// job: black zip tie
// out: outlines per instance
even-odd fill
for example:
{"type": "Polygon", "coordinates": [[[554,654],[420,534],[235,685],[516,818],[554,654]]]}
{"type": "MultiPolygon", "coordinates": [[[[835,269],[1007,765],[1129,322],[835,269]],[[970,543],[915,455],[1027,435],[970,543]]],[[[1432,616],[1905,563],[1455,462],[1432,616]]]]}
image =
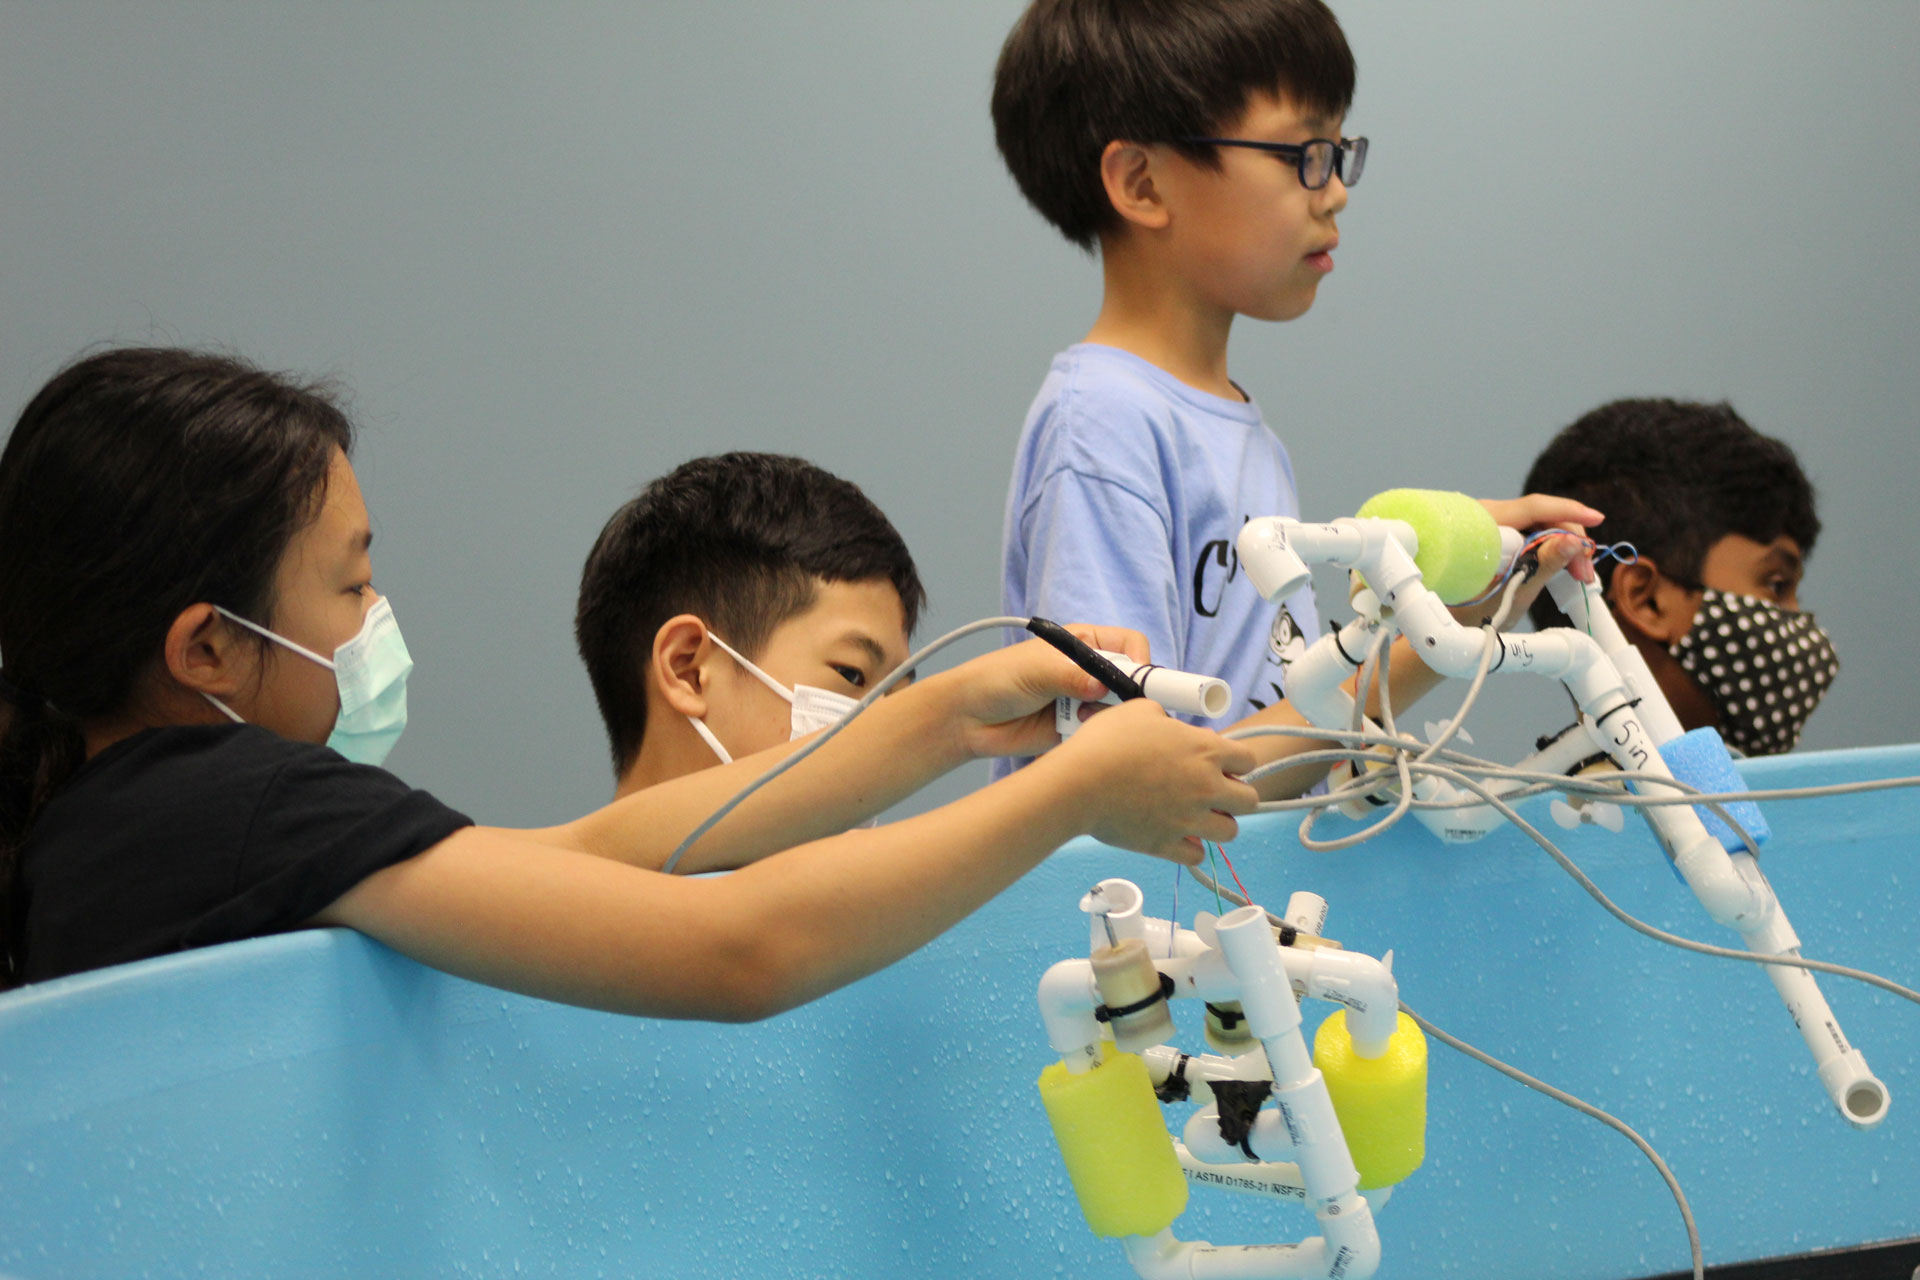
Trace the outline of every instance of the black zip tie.
{"type": "Polygon", "coordinates": [[[1115,1009],[1103,1004],[1095,1006],[1093,1012],[1097,1021],[1106,1022],[1140,1011],[1159,1001],[1170,999],[1176,991],[1176,985],[1172,977],[1156,970],[1160,983],[1159,990],[1135,1002],[1115,1009]]]}

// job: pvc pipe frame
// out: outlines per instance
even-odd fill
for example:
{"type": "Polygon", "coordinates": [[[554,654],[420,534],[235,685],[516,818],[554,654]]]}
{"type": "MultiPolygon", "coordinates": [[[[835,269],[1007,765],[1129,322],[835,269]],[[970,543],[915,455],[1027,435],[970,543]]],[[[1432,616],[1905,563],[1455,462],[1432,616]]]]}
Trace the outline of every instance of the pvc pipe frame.
{"type": "MultiPolygon", "coordinates": [[[[1398,1016],[1397,986],[1391,975],[1391,954],[1381,959],[1329,948],[1281,948],[1264,910],[1253,905],[1232,911],[1215,923],[1215,946],[1175,923],[1142,915],[1143,894],[1129,880],[1103,879],[1082,900],[1094,946],[1139,937],[1162,956],[1155,964],[1174,981],[1174,995],[1239,1001],[1263,1053],[1232,1058],[1204,1055],[1187,1057],[1187,1079],[1205,1094],[1211,1080],[1272,1078],[1274,1105],[1259,1111],[1250,1144],[1257,1143],[1261,1161],[1252,1164],[1218,1137],[1217,1110],[1210,1105],[1195,1115],[1175,1151],[1191,1181],[1311,1203],[1323,1233],[1298,1244],[1217,1248],[1206,1242],[1180,1242],[1168,1231],[1126,1241],[1128,1257],[1142,1276],[1346,1277],[1365,1280],[1378,1265],[1380,1249],[1369,1200],[1363,1195],[1330,1095],[1303,1038],[1296,992],[1345,1004],[1357,1052],[1372,1058],[1384,1053],[1398,1016]]],[[[1088,1071],[1098,1062],[1101,1031],[1092,1011],[1098,1000],[1090,960],[1070,958],[1048,968],[1037,991],[1050,1043],[1072,1074],[1088,1071]]],[[[1161,1045],[1143,1053],[1151,1075],[1163,1081],[1183,1054],[1161,1045]]]]}
{"type": "MultiPolygon", "coordinates": [[[[1197,996],[1216,1003],[1236,999],[1243,980],[1219,965],[1219,956],[1198,933],[1143,913],[1144,895],[1133,882],[1117,877],[1102,880],[1080,900],[1080,910],[1089,914],[1089,949],[1109,945],[1108,927],[1114,941],[1137,938],[1145,942],[1158,967],[1175,981],[1175,997],[1197,996]]],[[[1345,1006],[1357,1054],[1371,1059],[1381,1055],[1397,1026],[1398,988],[1391,970],[1391,952],[1379,959],[1358,952],[1328,947],[1278,948],[1279,960],[1295,996],[1326,1000],[1345,1006]]],[[[1324,903],[1310,895],[1295,894],[1289,905],[1297,901],[1324,926],[1324,903]]],[[[1044,1019],[1047,1015],[1048,986],[1043,978],[1041,999],[1044,1019]]]]}
{"type": "MultiPolygon", "coordinates": [[[[1280,1199],[1304,1205],[1306,1198],[1305,1185],[1297,1163],[1276,1161],[1248,1164],[1241,1160],[1229,1166],[1199,1159],[1183,1142],[1174,1141],[1175,1152],[1190,1183],[1272,1199],[1280,1199]]],[[[1390,1199],[1393,1189],[1390,1185],[1361,1192],[1376,1216],[1390,1199]]]]}
{"type": "MultiPolygon", "coordinates": [[[[1257,587],[1272,565],[1303,550],[1364,574],[1378,596],[1380,621],[1360,620],[1314,644],[1291,668],[1288,699],[1312,724],[1341,729],[1351,722],[1354,700],[1340,686],[1355,665],[1347,659],[1380,624],[1400,632],[1429,666],[1444,676],[1470,677],[1478,670],[1486,642],[1485,632],[1461,626],[1424,582],[1396,529],[1359,539],[1350,531],[1343,541],[1284,518],[1265,518],[1242,529],[1240,554],[1266,558],[1269,569],[1249,572],[1257,587]]],[[[1656,746],[1681,734],[1680,724],[1647,667],[1606,608],[1598,586],[1557,576],[1548,586],[1561,610],[1588,631],[1560,628],[1524,635],[1501,635],[1492,670],[1528,671],[1561,680],[1573,695],[1598,746],[1624,769],[1672,778],[1656,746]]],[[[1799,957],[1799,940],[1755,860],[1746,852],[1731,854],[1709,834],[1693,806],[1671,805],[1641,810],[1684,880],[1713,921],[1740,934],[1746,949],[1757,953],[1799,957]]],[[[1885,1117],[1890,1093],[1847,1040],[1811,973],[1804,969],[1767,966],[1767,972],[1814,1058],[1820,1080],[1843,1117],[1858,1128],[1872,1127],[1885,1117]]],[[[1415,798],[1428,801],[1459,795],[1456,790],[1427,777],[1415,781],[1415,798]]]]}

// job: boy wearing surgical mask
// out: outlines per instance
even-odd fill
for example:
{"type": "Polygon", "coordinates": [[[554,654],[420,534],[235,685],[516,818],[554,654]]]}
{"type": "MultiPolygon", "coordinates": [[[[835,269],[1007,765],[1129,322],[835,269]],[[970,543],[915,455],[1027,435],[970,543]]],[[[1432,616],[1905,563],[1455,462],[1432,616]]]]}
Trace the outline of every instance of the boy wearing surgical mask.
{"type": "MultiPolygon", "coordinates": [[[[1644,657],[1685,729],[1714,726],[1732,749],[1749,756],[1783,753],[1797,744],[1807,720],[1840,669],[1832,641],[1802,607],[1798,587],[1820,529],[1812,487],[1789,445],[1756,432],[1728,405],[1664,399],[1624,399],[1596,408],[1559,433],[1535,461],[1523,485],[1580,499],[1607,513],[1590,534],[1602,544],[1629,542],[1638,554],[1600,567],[1611,611],[1644,657]]],[[[1568,625],[1549,597],[1542,596],[1531,606],[1537,627],[1568,625]]]]}
{"type": "Polygon", "coordinates": [[[576,618],[576,638],[606,724],[619,796],[783,743],[834,723],[877,681],[904,662],[925,593],[903,539],[858,487],[796,457],[739,452],[693,460],[654,481],[608,520],[584,566],[576,618]]]}

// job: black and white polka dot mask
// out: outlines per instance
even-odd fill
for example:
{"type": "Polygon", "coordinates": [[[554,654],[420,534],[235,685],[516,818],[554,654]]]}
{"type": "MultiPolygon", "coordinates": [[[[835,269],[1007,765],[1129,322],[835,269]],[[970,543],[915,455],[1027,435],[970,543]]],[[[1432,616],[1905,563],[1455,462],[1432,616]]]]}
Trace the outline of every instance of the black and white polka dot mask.
{"type": "Polygon", "coordinates": [[[1684,670],[1700,685],[1718,712],[1720,733],[1728,745],[1751,757],[1786,752],[1797,743],[1807,720],[1839,672],[1839,661],[1831,639],[1809,613],[1786,610],[1769,600],[1707,589],[1690,630],[1669,649],[1684,670]]]}

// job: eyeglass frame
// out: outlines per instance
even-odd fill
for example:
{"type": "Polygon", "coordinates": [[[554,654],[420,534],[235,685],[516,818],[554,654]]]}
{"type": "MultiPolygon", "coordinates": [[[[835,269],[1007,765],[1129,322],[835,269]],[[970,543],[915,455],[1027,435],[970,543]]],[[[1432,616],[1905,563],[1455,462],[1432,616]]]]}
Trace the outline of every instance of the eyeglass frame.
{"type": "Polygon", "coordinates": [[[1303,187],[1308,190],[1321,190],[1337,175],[1346,186],[1356,185],[1363,170],[1369,145],[1369,139],[1363,135],[1344,139],[1312,138],[1301,144],[1280,143],[1246,139],[1194,136],[1179,138],[1177,142],[1188,145],[1231,146],[1261,151],[1291,160],[1303,187]],[[1308,184],[1305,169],[1309,147],[1323,143],[1332,148],[1333,158],[1326,179],[1317,185],[1308,184]],[[1349,181],[1345,175],[1346,157],[1358,155],[1353,181],[1349,181]]]}

